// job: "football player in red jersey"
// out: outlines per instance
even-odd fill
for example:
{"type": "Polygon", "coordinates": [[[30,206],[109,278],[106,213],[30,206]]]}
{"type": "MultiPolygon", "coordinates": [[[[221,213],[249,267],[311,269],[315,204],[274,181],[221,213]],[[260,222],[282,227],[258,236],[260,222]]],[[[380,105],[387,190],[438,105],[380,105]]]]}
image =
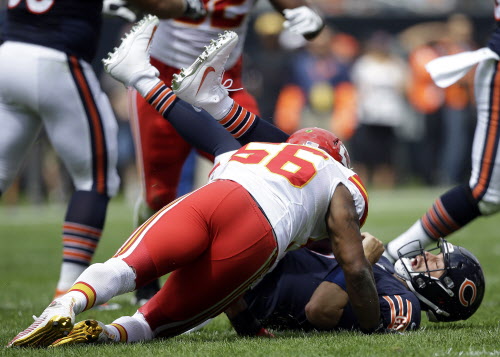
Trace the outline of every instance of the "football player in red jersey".
{"type": "MultiPolygon", "coordinates": [[[[160,77],[167,85],[171,84],[172,75],[178,73],[182,67],[188,67],[204,49],[204,46],[220,32],[224,30],[233,30],[240,36],[240,41],[232,52],[226,64],[223,80],[232,79],[234,88],[242,88],[242,56],[244,40],[248,28],[249,16],[256,3],[256,0],[203,0],[207,14],[196,19],[184,18],[161,20],[151,46],[151,62],[160,72],[160,77]]],[[[155,212],[176,198],[182,168],[192,148],[158,112],[138,93],[134,92],[130,97],[131,109],[131,119],[137,156],[136,161],[141,172],[142,190],[135,211],[135,220],[137,225],[141,224],[155,212]]],[[[286,18],[285,26],[290,30],[309,39],[314,38],[324,26],[324,22],[307,0],[270,0],[271,4],[286,18]]],[[[229,94],[237,103],[251,112],[259,114],[256,100],[243,88],[242,90],[233,91],[229,94]]],[[[159,286],[156,281],[137,292],[137,301],[141,304],[157,291],[159,286]]],[[[199,152],[203,156],[213,160],[208,154],[199,152]]]]}
{"type": "MultiPolygon", "coordinates": [[[[136,230],[112,258],[101,264],[94,264],[85,270],[68,293],[54,300],[34,322],[11,341],[8,346],[48,346],[71,331],[76,315],[119,294],[131,291],[160,276],[170,273],[168,280],[158,293],[137,311],[133,317],[123,317],[114,322],[115,330],[108,336],[100,325],[90,327],[96,329],[95,339],[136,341],[179,334],[222,312],[289,251],[304,246],[308,241],[329,238],[334,252],[342,268],[351,305],[358,319],[361,330],[370,333],[380,327],[380,311],[371,266],[364,254],[360,226],[367,210],[367,197],[353,171],[343,165],[347,160],[340,141],[330,132],[330,146],[316,140],[325,136],[312,129],[310,139],[298,144],[271,142],[250,142],[243,146],[211,118],[202,121],[207,112],[196,112],[159,79],[157,69],[150,65],[147,50],[158,20],[148,15],[127,35],[118,49],[105,60],[105,68],[115,79],[135,88],[162,114],[167,110],[185,114],[175,124],[181,135],[201,149],[214,155],[216,162],[208,184],[164,207],[136,230]]],[[[221,82],[223,67],[238,38],[234,32],[226,32],[210,44],[200,57],[175,79],[172,87],[192,104],[217,113],[229,122],[250,121],[249,128],[258,129],[253,124],[261,121],[230,99],[221,82]]],[[[78,329],[72,337],[80,336],[78,329]]]]}

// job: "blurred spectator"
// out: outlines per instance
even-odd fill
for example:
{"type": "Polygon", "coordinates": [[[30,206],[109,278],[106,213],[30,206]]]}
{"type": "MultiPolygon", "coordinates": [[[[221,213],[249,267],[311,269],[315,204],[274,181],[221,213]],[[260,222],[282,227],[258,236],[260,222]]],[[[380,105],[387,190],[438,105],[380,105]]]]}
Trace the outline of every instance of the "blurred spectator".
{"type": "Polygon", "coordinates": [[[410,48],[409,63],[411,67],[411,79],[408,93],[408,97],[415,111],[421,114],[424,124],[424,135],[416,141],[411,154],[410,162],[414,163],[413,171],[420,176],[425,184],[453,184],[462,181],[463,175],[467,174],[470,163],[469,153],[471,143],[474,118],[473,114],[472,91],[473,71],[460,81],[444,90],[436,86],[424,67],[431,60],[441,56],[470,50],[474,48],[472,26],[469,19],[462,15],[456,14],[451,16],[447,22],[435,22],[423,23],[409,28],[401,36],[401,40],[410,48]]]}
{"type": "MultiPolygon", "coordinates": [[[[344,63],[348,56],[338,59],[332,49],[334,34],[330,28],[326,27],[321,34],[313,41],[307,43],[306,47],[294,54],[290,61],[289,83],[284,87],[279,96],[274,117],[276,126],[288,133],[292,133],[302,127],[318,126],[333,131],[343,140],[347,140],[352,135],[355,115],[354,96],[354,90],[349,78],[349,69],[350,63],[344,63]]],[[[352,46],[352,42],[346,42],[347,45],[352,46]]]]}
{"type": "Polygon", "coordinates": [[[249,92],[254,95],[258,103],[262,118],[269,121],[273,121],[274,111],[277,98],[284,84],[288,71],[288,61],[290,54],[281,47],[279,38],[283,28],[284,19],[282,15],[274,11],[261,13],[254,22],[253,29],[258,41],[246,40],[244,45],[248,47],[244,52],[244,59],[245,69],[243,72],[243,79],[245,86],[249,92]]]}
{"type": "Polygon", "coordinates": [[[436,86],[424,67],[428,62],[446,53],[437,37],[445,33],[445,28],[441,24],[431,23],[427,26],[423,25],[418,25],[405,31],[402,35],[402,42],[408,44],[410,51],[409,55],[410,77],[408,89],[408,97],[413,109],[422,117],[424,132],[422,136],[416,138],[409,152],[409,161],[412,165],[411,170],[417,176],[427,185],[435,184],[438,162],[440,155],[442,124],[441,126],[442,111],[445,101],[444,91],[436,86]]]}
{"type": "Polygon", "coordinates": [[[407,82],[408,68],[404,61],[392,51],[391,46],[393,39],[387,32],[375,32],[367,41],[365,53],[355,62],[352,71],[352,79],[356,89],[357,101],[358,125],[352,141],[351,149],[354,168],[366,184],[372,184],[377,187],[392,188],[395,183],[395,156],[397,145],[397,139],[396,130],[405,119],[407,109],[405,94],[405,87],[407,82]]]}
{"type": "MultiPolygon", "coordinates": [[[[463,181],[469,173],[470,155],[474,125],[473,85],[474,71],[470,71],[466,76],[451,86],[445,89],[445,104],[443,108],[442,127],[442,149],[438,167],[440,174],[438,183],[446,185],[457,184],[463,181]]],[[[476,49],[473,39],[473,28],[469,19],[461,14],[453,14],[447,21],[447,35],[443,42],[444,48],[449,55],[476,49]]]]}

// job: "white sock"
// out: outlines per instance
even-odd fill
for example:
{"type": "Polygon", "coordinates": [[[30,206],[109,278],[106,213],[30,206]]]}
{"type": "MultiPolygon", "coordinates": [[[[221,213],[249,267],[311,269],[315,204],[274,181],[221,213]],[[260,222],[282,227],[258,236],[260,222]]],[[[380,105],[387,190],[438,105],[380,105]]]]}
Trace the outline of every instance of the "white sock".
{"type": "Polygon", "coordinates": [[[57,286],[57,294],[64,293],[69,290],[76,280],[80,275],[88,266],[67,262],[62,262],[60,276],[57,286]]]}
{"type": "Polygon", "coordinates": [[[139,93],[142,97],[146,97],[149,92],[160,82],[160,79],[155,76],[154,77],[148,76],[142,76],[135,81],[134,86],[134,87],[139,93]]]}
{"type": "Polygon", "coordinates": [[[121,317],[116,320],[111,324],[106,326],[107,331],[115,336],[114,340],[118,342],[135,342],[152,340],[154,337],[154,333],[142,314],[140,312],[136,312],[133,316],[125,316],[121,317]]]}
{"type": "Polygon", "coordinates": [[[226,95],[220,101],[212,103],[204,103],[202,108],[206,111],[213,117],[217,120],[221,120],[222,119],[228,114],[232,107],[234,102],[233,99],[226,95]]]}
{"type": "Polygon", "coordinates": [[[126,264],[123,260],[116,258],[112,258],[104,263],[100,263],[94,264],[87,268],[78,278],[73,288],[76,290],[71,290],[62,298],[71,297],[75,297],[76,303],[74,309],[75,315],[91,307],[103,304],[118,295],[135,290],[135,274],[132,268],[126,264]],[[81,292],[85,290],[85,294],[81,292]]]}
{"type": "Polygon", "coordinates": [[[399,258],[398,254],[398,250],[405,246],[400,252],[401,254],[405,254],[413,250],[419,249],[419,241],[424,248],[433,242],[435,242],[435,240],[429,237],[424,230],[420,220],[418,220],[405,232],[387,244],[387,251],[391,257],[395,260],[399,258]]]}

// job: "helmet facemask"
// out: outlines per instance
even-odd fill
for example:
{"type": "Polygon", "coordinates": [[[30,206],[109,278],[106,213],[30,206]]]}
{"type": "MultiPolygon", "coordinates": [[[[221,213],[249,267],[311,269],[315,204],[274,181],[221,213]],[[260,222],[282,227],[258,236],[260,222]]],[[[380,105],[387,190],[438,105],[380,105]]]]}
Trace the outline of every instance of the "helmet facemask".
{"type": "Polygon", "coordinates": [[[419,241],[419,249],[402,254],[405,250],[404,246],[398,251],[399,259],[395,265],[396,273],[407,283],[408,287],[421,301],[430,321],[436,322],[441,321],[454,321],[468,318],[476,311],[480,304],[484,293],[484,277],[478,261],[471,253],[462,247],[456,246],[449,243],[445,239],[440,239],[436,248],[426,251],[430,253],[443,254],[444,267],[437,269],[431,269],[425,252],[419,241]],[[418,272],[413,270],[413,261],[420,255],[424,261],[425,270],[418,272]]]}

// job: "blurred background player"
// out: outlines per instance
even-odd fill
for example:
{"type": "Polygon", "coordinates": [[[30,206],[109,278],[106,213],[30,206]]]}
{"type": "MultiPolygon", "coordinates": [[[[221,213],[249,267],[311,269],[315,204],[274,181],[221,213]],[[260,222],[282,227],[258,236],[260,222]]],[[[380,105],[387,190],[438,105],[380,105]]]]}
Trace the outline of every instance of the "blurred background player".
{"type": "MultiPolygon", "coordinates": [[[[223,30],[233,30],[240,36],[240,41],[228,60],[223,80],[231,79],[233,88],[242,89],[230,92],[230,96],[239,104],[254,113],[260,114],[255,100],[242,86],[242,53],[249,20],[249,16],[255,4],[255,0],[203,0],[208,14],[197,19],[182,18],[162,20],[153,39],[151,50],[151,62],[160,72],[160,77],[167,85],[171,85],[172,75],[179,72],[181,68],[190,66],[207,44],[223,30]]],[[[178,193],[178,187],[182,168],[193,147],[182,139],[167,121],[139,94],[134,92],[131,96],[131,119],[137,156],[137,163],[142,183],[142,193],[135,210],[135,222],[137,226],[141,224],[155,212],[175,199],[178,193]]],[[[320,32],[324,25],[323,19],[310,6],[307,0],[271,0],[272,5],[286,17],[284,26],[291,31],[307,38],[313,38],[320,32]]],[[[159,289],[159,282],[155,281],[138,291],[135,300],[141,305],[159,289]]]]}
{"type": "MultiPolygon", "coordinates": [[[[437,85],[444,88],[449,86],[462,78],[475,65],[479,63],[474,80],[474,87],[477,109],[477,121],[472,150],[472,170],[468,184],[456,186],[439,197],[428,211],[404,233],[388,243],[385,255],[392,260],[397,259],[399,249],[402,253],[415,249],[420,244],[426,246],[436,241],[440,237],[445,237],[460,229],[478,217],[491,215],[497,213],[500,209],[500,75],[499,67],[500,51],[500,5],[496,1],[495,8],[496,27],[486,48],[444,57],[429,62],[427,68],[437,85]]],[[[454,145],[464,145],[459,142],[454,145]]]]}
{"type": "MultiPolygon", "coordinates": [[[[63,259],[56,295],[66,292],[91,261],[102,233],[109,199],[118,191],[119,179],[116,168],[117,156],[117,124],[109,102],[102,90],[90,64],[95,54],[99,38],[103,0],[80,1],[74,0],[17,0],[9,2],[3,29],[0,50],[0,131],[0,194],[4,193],[14,179],[25,156],[43,127],[49,139],[71,176],[75,188],[66,212],[63,228],[63,259]]],[[[192,1],[178,0],[133,0],[129,2],[142,10],[152,12],[162,17],[180,16],[193,13],[192,1]]],[[[121,2],[106,1],[105,9],[122,14],[119,10],[121,2]]],[[[129,11],[124,15],[133,20],[133,13],[129,11]]],[[[200,3],[197,10],[204,10],[200,3]]]]}

